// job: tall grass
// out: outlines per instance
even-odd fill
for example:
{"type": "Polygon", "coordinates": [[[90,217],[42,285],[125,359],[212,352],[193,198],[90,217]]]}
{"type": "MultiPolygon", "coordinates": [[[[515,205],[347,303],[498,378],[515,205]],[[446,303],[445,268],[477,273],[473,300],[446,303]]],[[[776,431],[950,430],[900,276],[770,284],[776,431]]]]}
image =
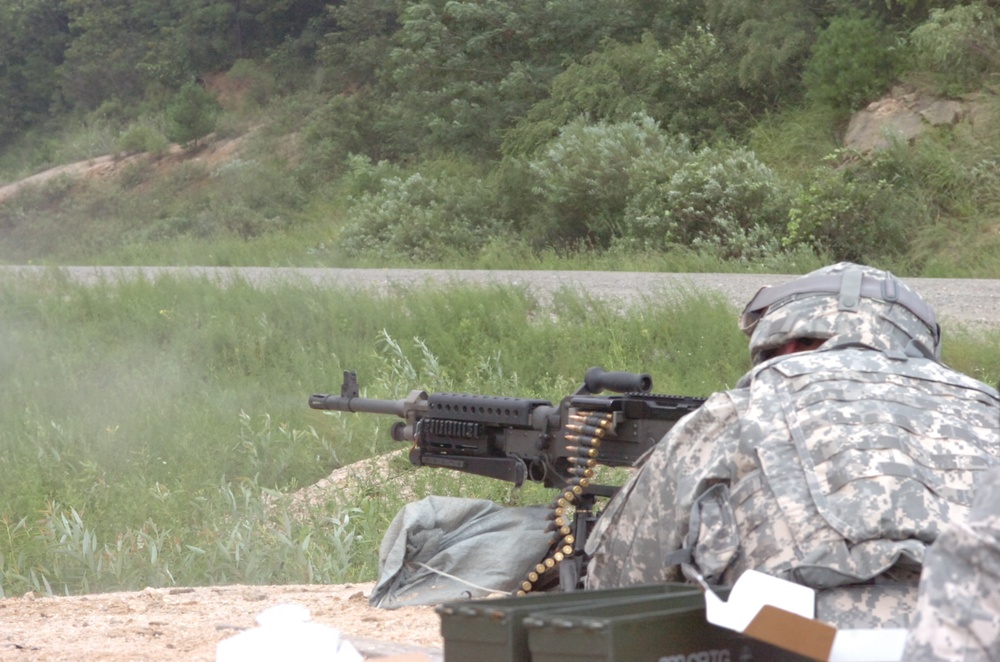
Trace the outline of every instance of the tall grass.
{"type": "MultiPolygon", "coordinates": [[[[408,500],[432,494],[483,497],[511,504],[540,503],[552,498],[540,485],[517,490],[501,482],[442,470],[414,469],[402,460],[383,473],[360,477],[326,494],[323,502],[306,504],[292,495],[337,467],[394,449],[384,417],[320,412],[307,407],[309,393],[337,391],[345,368],[356,370],[365,397],[398,399],[414,388],[546,398],[554,402],[576,388],[588,366],[651,373],[657,392],[703,395],[732,386],[747,367],[745,341],[735,328],[735,312],[722,299],[691,293],[662,293],[621,316],[609,305],[564,292],[546,307],[518,288],[411,290],[381,296],[288,282],[257,289],[242,281],[223,288],[208,280],[172,278],[83,286],[52,274],[29,278],[0,277],[0,370],[4,376],[0,413],[0,594],[71,593],[156,586],[230,583],[346,582],[376,578],[377,549],[388,522],[408,500]],[[408,492],[392,482],[400,473],[408,475],[408,492]]],[[[945,342],[945,361],[992,384],[1000,371],[1000,335],[960,330],[945,342]]]]}
{"type": "MultiPolygon", "coordinates": [[[[718,299],[674,297],[621,318],[609,306],[566,294],[545,309],[519,288],[403,291],[380,297],[288,282],[258,290],[242,281],[223,288],[208,280],[164,278],[88,287],[49,275],[28,279],[4,276],[0,284],[0,359],[5,395],[0,401],[0,590],[9,595],[29,590],[60,593],[158,585],[233,582],[343,581],[374,578],[376,553],[382,530],[403,503],[399,495],[330,504],[293,516],[287,495],[326,476],[333,468],[398,447],[388,436],[389,422],[374,416],[327,415],[307,408],[308,394],[339,389],[343,369],[355,369],[367,397],[400,398],[414,388],[542,397],[555,401],[575,388],[590,365],[653,373],[659,391],[702,395],[733,383],[745,367],[741,341],[733,328],[733,311],[718,299]]],[[[526,497],[497,482],[428,471],[422,493],[479,493],[513,503],[526,497]]]]}

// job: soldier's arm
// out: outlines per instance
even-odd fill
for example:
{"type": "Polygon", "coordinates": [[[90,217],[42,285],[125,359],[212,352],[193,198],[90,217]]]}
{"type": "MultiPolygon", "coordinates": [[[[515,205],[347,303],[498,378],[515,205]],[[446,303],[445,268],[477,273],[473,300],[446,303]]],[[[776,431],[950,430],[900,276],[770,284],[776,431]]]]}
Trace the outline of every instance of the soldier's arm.
{"type": "Polygon", "coordinates": [[[609,503],[588,540],[589,563],[587,588],[603,588],[653,582],[678,580],[677,569],[663,565],[667,554],[680,548],[688,527],[691,505],[700,492],[713,483],[728,479],[731,475],[730,460],[739,441],[739,416],[742,405],[742,391],[716,393],[700,408],[680,421],[649,454],[634,476],[609,503]]]}

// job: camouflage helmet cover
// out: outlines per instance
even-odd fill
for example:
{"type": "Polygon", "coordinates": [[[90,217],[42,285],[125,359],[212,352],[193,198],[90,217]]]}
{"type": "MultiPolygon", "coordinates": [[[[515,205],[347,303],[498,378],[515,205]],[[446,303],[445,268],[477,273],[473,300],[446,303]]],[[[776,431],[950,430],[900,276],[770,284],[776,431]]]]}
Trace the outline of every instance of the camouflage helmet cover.
{"type": "Polygon", "coordinates": [[[876,349],[904,351],[915,349],[938,360],[940,349],[940,332],[933,310],[915,291],[888,272],[865,266],[844,262],[819,269],[783,285],[762,288],[746,307],[740,317],[740,327],[750,338],[750,354],[755,365],[771,357],[776,349],[795,339],[821,339],[827,347],[832,339],[837,344],[858,344],[876,349]]]}

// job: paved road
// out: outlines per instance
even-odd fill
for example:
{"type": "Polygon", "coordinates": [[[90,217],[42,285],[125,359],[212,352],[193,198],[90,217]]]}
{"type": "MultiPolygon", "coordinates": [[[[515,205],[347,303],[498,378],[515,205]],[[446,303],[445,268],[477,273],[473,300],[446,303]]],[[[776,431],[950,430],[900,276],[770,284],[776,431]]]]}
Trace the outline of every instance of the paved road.
{"type": "MultiPolygon", "coordinates": [[[[721,293],[735,306],[741,308],[761,286],[783,283],[794,277],[790,275],[704,274],[683,274],[644,272],[520,271],[397,269],[352,269],[225,267],[58,267],[62,271],[79,282],[94,283],[141,276],[151,280],[163,275],[178,277],[203,277],[223,285],[239,279],[261,286],[276,282],[305,281],[332,287],[366,288],[375,292],[383,292],[392,287],[419,287],[427,285],[471,284],[480,285],[498,284],[525,287],[543,301],[562,288],[584,292],[598,299],[620,303],[623,309],[636,302],[674,295],[680,292],[713,290],[721,293]]],[[[1000,280],[982,279],[942,279],[906,278],[906,282],[919,291],[937,311],[942,323],[957,322],[974,327],[1000,327],[1000,280]]],[[[54,268],[26,266],[0,267],[0,272],[28,278],[54,268]]]]}

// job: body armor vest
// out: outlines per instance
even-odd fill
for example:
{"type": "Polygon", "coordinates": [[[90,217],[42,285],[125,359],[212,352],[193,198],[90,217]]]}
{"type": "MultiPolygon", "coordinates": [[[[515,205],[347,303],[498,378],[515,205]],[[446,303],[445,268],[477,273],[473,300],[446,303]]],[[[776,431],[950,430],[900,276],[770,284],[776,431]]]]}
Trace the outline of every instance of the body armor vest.
{"type": "Polygon", "coordinates": [[[992,388],[930,360],[853,347],[787,356],[764,363],[754,371],[747,414],[742,419],[741,446],[757,460],[757,468],[737,474],[729,487],[707,491],[694,506],[689,540],[694,562],[704,575],[728,584],[750,567],[817,588],[864,583],[898,575],[916,581],[924,551],[946,524],[966,520],[978,473],[1000,463],[997,392],[992,388]]]}

